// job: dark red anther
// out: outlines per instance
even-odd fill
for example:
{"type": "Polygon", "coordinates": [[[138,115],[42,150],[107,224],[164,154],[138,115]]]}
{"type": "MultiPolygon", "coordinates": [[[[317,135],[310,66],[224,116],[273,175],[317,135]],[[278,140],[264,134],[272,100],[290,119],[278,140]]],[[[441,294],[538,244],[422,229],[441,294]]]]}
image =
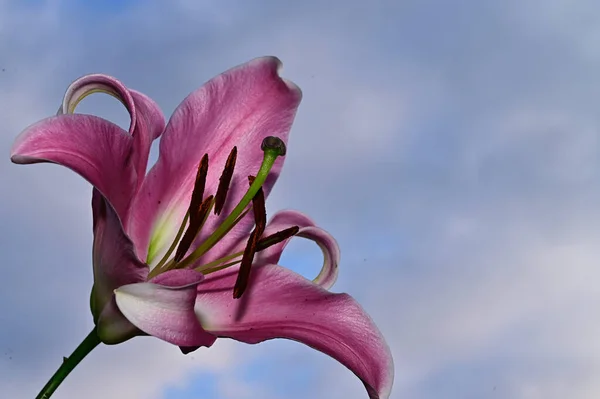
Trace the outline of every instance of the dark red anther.
{"type": "Polygon", "coordinates": [[[179,262],[184,256],[189,249],[200,230],[209,212],[213,199],[213,195],[207,197],[193,213],[190,212],[190,222],[177,248],[174,258],[174,262],[179,262]]]}
{"type": "Polygon", "coordinates": [[[260,239],[256,246],[256,252],[259,252],[270,247],[286,240],[296,235],[300,230],[298,226],[292,226],[292,227],[279,231],[267,237],[260,239]]]}
{"type": "Polygon", "coordinates": [[[203,198],[205,187],[208,169],[208,154],[205,154],[202,158],[199,164],[191,199],[189,209],[188,209],[190,217],[190,224],[195,218],[198,210],[201,205],[203,198]]]}
{"type": "Polygon", "coordinates": [[[226,161],[222,174],[220,178],[218,187],[217,192],[215,198],[215,203],[214,214],[219,215],[225,203],[226,198],[227,194],[231,181],[236,162],[237,156],[237,147],[234,146],[229,155],[226,161]]]}
{"type": "MultiPolygon", "coordinates": [[[[256,225],[250,236],[244,251],[233,293],[233,298],[238,300],[242,296],[247,286],[250,277],[251,267],[257,248],[258,243],[266,227],[266,214],[264,193],[261,187],[252,200],[253,210],[256,225]]],[[[254,176],[249,176],[249,182],[251,185],[254,180],[254,176]]]]}
{"type": "MultiPolygon", "coordinates": [[[[264,193],[261,187],[259,189],[252,200],[253,210],[256,226],[256,230],[260,229],[262,234],[266,226],[266,209],[264,193]]],[[[248,176],[249,186],[254,182],[255,178],[254,176],[248,176]]]]}
{"type": "Polygon", "coordinates": [[[258,237],[257,230],[253,230],[251,234],[245,249],[240,266],[233,293],[233,298],[237,299],[241,298],[247,287],[249,278],[250,277],[251,267],[256,250],[257,238],[258,237]]]}

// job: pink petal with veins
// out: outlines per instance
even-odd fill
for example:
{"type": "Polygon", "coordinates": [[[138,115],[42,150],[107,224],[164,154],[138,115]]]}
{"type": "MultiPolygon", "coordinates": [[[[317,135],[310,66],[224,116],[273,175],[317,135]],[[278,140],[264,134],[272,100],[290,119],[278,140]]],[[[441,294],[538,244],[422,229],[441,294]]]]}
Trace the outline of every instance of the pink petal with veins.
{"type": "Polygon", "coordinates": [[[129,321],[143,332],[173,344],[181,346],[205,346],[209,347],[217,340],[215,336],[203,330],[194,313],[194,305],[196,297],[196,286],[203,280],[203,275],[192,270],[181,269],[168,271],[158,276],[150,282],[125,285],[115,290],[115,297],[118,308],[129,321]]]}
{"type": "Polygon", "coordinates": [[[305,344],[330,356],[346,366],[362,380],[370,397],[385,399],[389,397],[393,380],[393,362],[390,350],[379,330],[368,315],[350,295],[331,293],[290,270],[277,265],[266,265],[253,267],[248,290],[240,300],[232,299],[232,292],[239,267],[233,267],[207,276],[199,286],[195,310],[204,329],[220,337],[227,337],[250,344],[276,338],[291,339],[305,344]]]}
{"type": "MultiPolygon", "coordinates": [[[[130,231],[140,254],[147,249],[154,230],[160,228],[163,239],[153,261],[160,259],[171,242],[187,210],[199,161],[206,152],[209,156],[209,169],[206,187],[206,195],[215,194],[225,161],[234,145],[238,147],[238,158],[226,203],[220,217],[210,217],[198,239],[203,239],[219,225],[248,189],[247,176],[256,173],[263,157],[261,146],[262,140],[268,136],[276,136],[286,142],[301,96],[300,89],[278,76],[278,70],[281,64],[276,57],[259,58],[227,71],[211,80],[188,96],[174,112],[161,138],[159,159],[148,175],[135,202],[130,231]]],[[[209,254],[212,259],[222,256],[241,238],[248,234],[253,221],[250,214],[232,230],[209,254]]],[[[267,195],[280,173],[284,161],[281,157],[275,164],[263,189],[267,195]]]]}

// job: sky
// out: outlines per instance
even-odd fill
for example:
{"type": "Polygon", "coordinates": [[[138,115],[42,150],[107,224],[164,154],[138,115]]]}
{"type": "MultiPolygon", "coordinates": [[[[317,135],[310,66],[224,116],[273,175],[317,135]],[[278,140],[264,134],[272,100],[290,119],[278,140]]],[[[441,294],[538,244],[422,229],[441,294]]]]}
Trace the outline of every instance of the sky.
{"type": "MultiPolygon", "coordinates": [[[[393,0],[217,1],[193,0],[149,1],[0,0],[0,155],[0,245],[2,280],[0,292],[0,391],[3,397],[33,398],[62,361],[93,327],[88,301],[91,284],[91,187],[74,173],[53,165],[12,165],[8,156],[13,139],[28,125],[55,113],[69,83],[84,73],[107,73],[154,98],[168,116],[187,94],[218,73],[261,55],[275,55],[284,62],[283,76],[301,86],[304,96],[292,131],[284,170],[267,203],[268,213],[289,207],[305,212],[336,237],[342,250],[339,280],[332,290],[352,294],[372,316],[391,346],[396,368],[392,399],[594,399],[600,397],[600,264],[600,83],[600,5],[590,0],[505,0],[393,0]]],[[[250,346],[225,339],[185,357],[175,347],[146,336],[115,346],[102,346],[91,353],[56,392],[55,398],[226,399],[367,398],[359,379],[337,362],[301,344],[278,340],[250,346]]],[[[287,248],[281,263],[311,278],[320,268],[320,252],[314,244],[296,239],[287,248]]],[[[77,111],[92,113],[128,126],[127,112],[109,96],[89,96],[77,111]]]]}

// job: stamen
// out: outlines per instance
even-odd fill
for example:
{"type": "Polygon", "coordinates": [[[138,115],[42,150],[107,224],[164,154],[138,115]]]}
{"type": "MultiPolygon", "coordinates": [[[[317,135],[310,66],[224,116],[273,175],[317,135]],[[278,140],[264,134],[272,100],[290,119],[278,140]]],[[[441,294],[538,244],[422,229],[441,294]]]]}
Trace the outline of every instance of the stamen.
{"type": "Polygon", "coordinates": [[[174,257],[174,262],[179,262],[188,250],[202,227],[208,215],[214,197],[211,195],[204,200],[200,206],[194,213],[189,215],[194,215],[194,217],[190,217],[190,223],[188,228],[180,242],[174,257]]]}
{"type": "MultiPolygon", "coordinates": [[[[176,262],[173,258],[169,262],[168,260],[171,255],[179,245],[181,239],[187,229],[186,230],[187,223],[190,218],[190,213],[187,212],[180,227],[176,236],[171,245],[161,260],[150,272],[148,276],[148,280],[167,270],[172,269],[176,262]]],[[[200,204],[200,208],[198,212],[193,212],[194,219],[194,223],[200,223],[199,227],[196,229],[198,233],[204,225],[211,210],[214,201],[209,201],[207,211],[203,211],[202,204],[200,204]]],[[[211,196],[206,200],[212,199],[211,196]]],[[[179,268],[180,268],[180,265],[175,265],[179,268]]]]}
{"type": "Polygon", "coordinates": [[[247,286],[250,274],[252,264],[256,250],[256,246],[258,239],[259,235],[259,231],[255,229],[251,234],[244,252],[236,281],[233,292],[233,298],[238,300],[242,296],[247,286]]]}
{"type": "Polygon", "coordinates": [[[274,137],[267,137],[263,142],[261,147],[264,152],[264,157],[256,178],[246,193],[237,205],[218,228],[191,254],[180,263],[180,267],[186,267],[198,259],[214,246],[240,219],[238,218],[245,210],[265,181],[276,160],[281,154],[285,154],[285,145],[282,140],[274,137]]]}
{"type": "Polygon", "coordinates": [[[229,267],[240,263],[241,261],[242,260],[237,260],[235,261],[234,261],[216,266],[211,267],[211,268],[205,269],[201,272],[205,275],[228,268],[229,267]]]}
{"type": "MultiPolygon", "coordinates": [[[[266,219],[265,200],[263,191],[261,187],[258,191],[252,201],[254,214],[256,225],[250,236],[243,255],[233,293],[233,298],[238,300],[242,296],[247,286],[251,270],[251,266],[255,255],[258,242],[264,232],[266,225],[266,219]]],[[[255,178],[252,176],[248,177],[250,185],[254,182],[255,178]]]]}
{"type": "Polygon", "coordinates": [[[289,228],[279,231],[271,235],[260,240],[257,244],[256,248],[256,252],[259,252],[281,242],[294,236],[299,232],[300,228],[298,226],[294,226],[289,228]]]}
{"type": "MultiPolygon", "coordinates": [[[[261,186],[258,190],[252,200],[252,205],[257,229],[262,229],[263,233],[266,226],[266,210],[264,193],[261,186]]],[[[248,176],[249,185],[251,186],[255,180],[255,176],[248,176]]]]}
{"type": "Polygon", "coordinates": [[[214,211],[215,215],[219,215],[224,205],[227,194],[232,178],[237,156],[237,147],[234,146],[229,155],[226,161],[224,169],[220,178],[218,187],[217,192],[215,198],[215,206],[214,211]]]}
{"type": "Polygon", "coordinates": [[[193,190],[189,208],[190,220],[190,224],[194,222],[199,208],[203,200],[208,169],[208,154],[205,154],[202,158],[199,164],[196,176],[194,188],[193,190]]]}
{"type": "MultiPolygon", "coordinates": [[[[256,252],[260,252],[289,238],[297,234],[300,229],[297,225],[292,227],[279,231],[267,237],[261,238],[256,245],[256,252]]],[[[222,263],[234,259],[243,255],[244,251],[240,251],[223,257],[198,267],[194,270],[206,274],[211,273],[241,262],[242,259],[222,265],[222,263]]]]}
{"type": "Polygon", "coordinates": [[[176,236],[171,245],[163,257],[150,273],[148,277],[149,279],[157,275],[168,260],[171,255],[175,249],[185,231],[185,227],[189,218],[189,211],[185,216],[183,221],[176,235],[176,236]]]}

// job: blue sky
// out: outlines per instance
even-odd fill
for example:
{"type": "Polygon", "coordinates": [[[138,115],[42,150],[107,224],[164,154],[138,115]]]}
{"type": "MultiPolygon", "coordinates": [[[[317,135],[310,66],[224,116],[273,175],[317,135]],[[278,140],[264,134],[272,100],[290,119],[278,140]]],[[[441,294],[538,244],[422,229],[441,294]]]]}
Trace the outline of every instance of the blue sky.
{"type": "MultiPolygon", "coordinates": [[[[186,95],[215,74],[260,55],[277,55],[284,63],[283,75],[303,88],[304,98],[292,132],[285,169],[269,200],[268,212],[291,207],[308,213],[337,238],[343,251],[340,278],[333,290],[352,294],[365,306],[388,339],[397,365],[393,398],[434,399],[440,398],[589,399],[600,397],[599,288],[600,230],[600,92],[599,7],[596,2],[556,0],[515,1],[345,0],[291,2],[230,0],[215,2],[190,0],[106,2],[101,6],[73,0],[32,1],[0,0],[0,147],[6,155],[0,163],[0,250],[4,283],[0,293],[0,392],[6,397],[33,397],[58,365],[93,326],[87,300],[92,281],[90,187],[75,174],[52,165],[19,166],[10,164],[8,154],[13,138],[28,125],[55,112],[69,82],[86,73],[104,72],[155,98],[167,116],[186,95]]],[[[297,343],[279,341],[250,346],[226,340],[188,356],[153,338],[138,338],[121,345],[96,349],[54,395],[58,397],[173,399],[202,398],[366,398],[359,380],[336,362],[297,343]]],[[[308,243],[294,241],[281,262],[310,277],[319,269],[319,250],[308,243]]],[[[111,99],[96,95],[85,100],[80,109],[126,125],[127,113],[111,99]]]]}

